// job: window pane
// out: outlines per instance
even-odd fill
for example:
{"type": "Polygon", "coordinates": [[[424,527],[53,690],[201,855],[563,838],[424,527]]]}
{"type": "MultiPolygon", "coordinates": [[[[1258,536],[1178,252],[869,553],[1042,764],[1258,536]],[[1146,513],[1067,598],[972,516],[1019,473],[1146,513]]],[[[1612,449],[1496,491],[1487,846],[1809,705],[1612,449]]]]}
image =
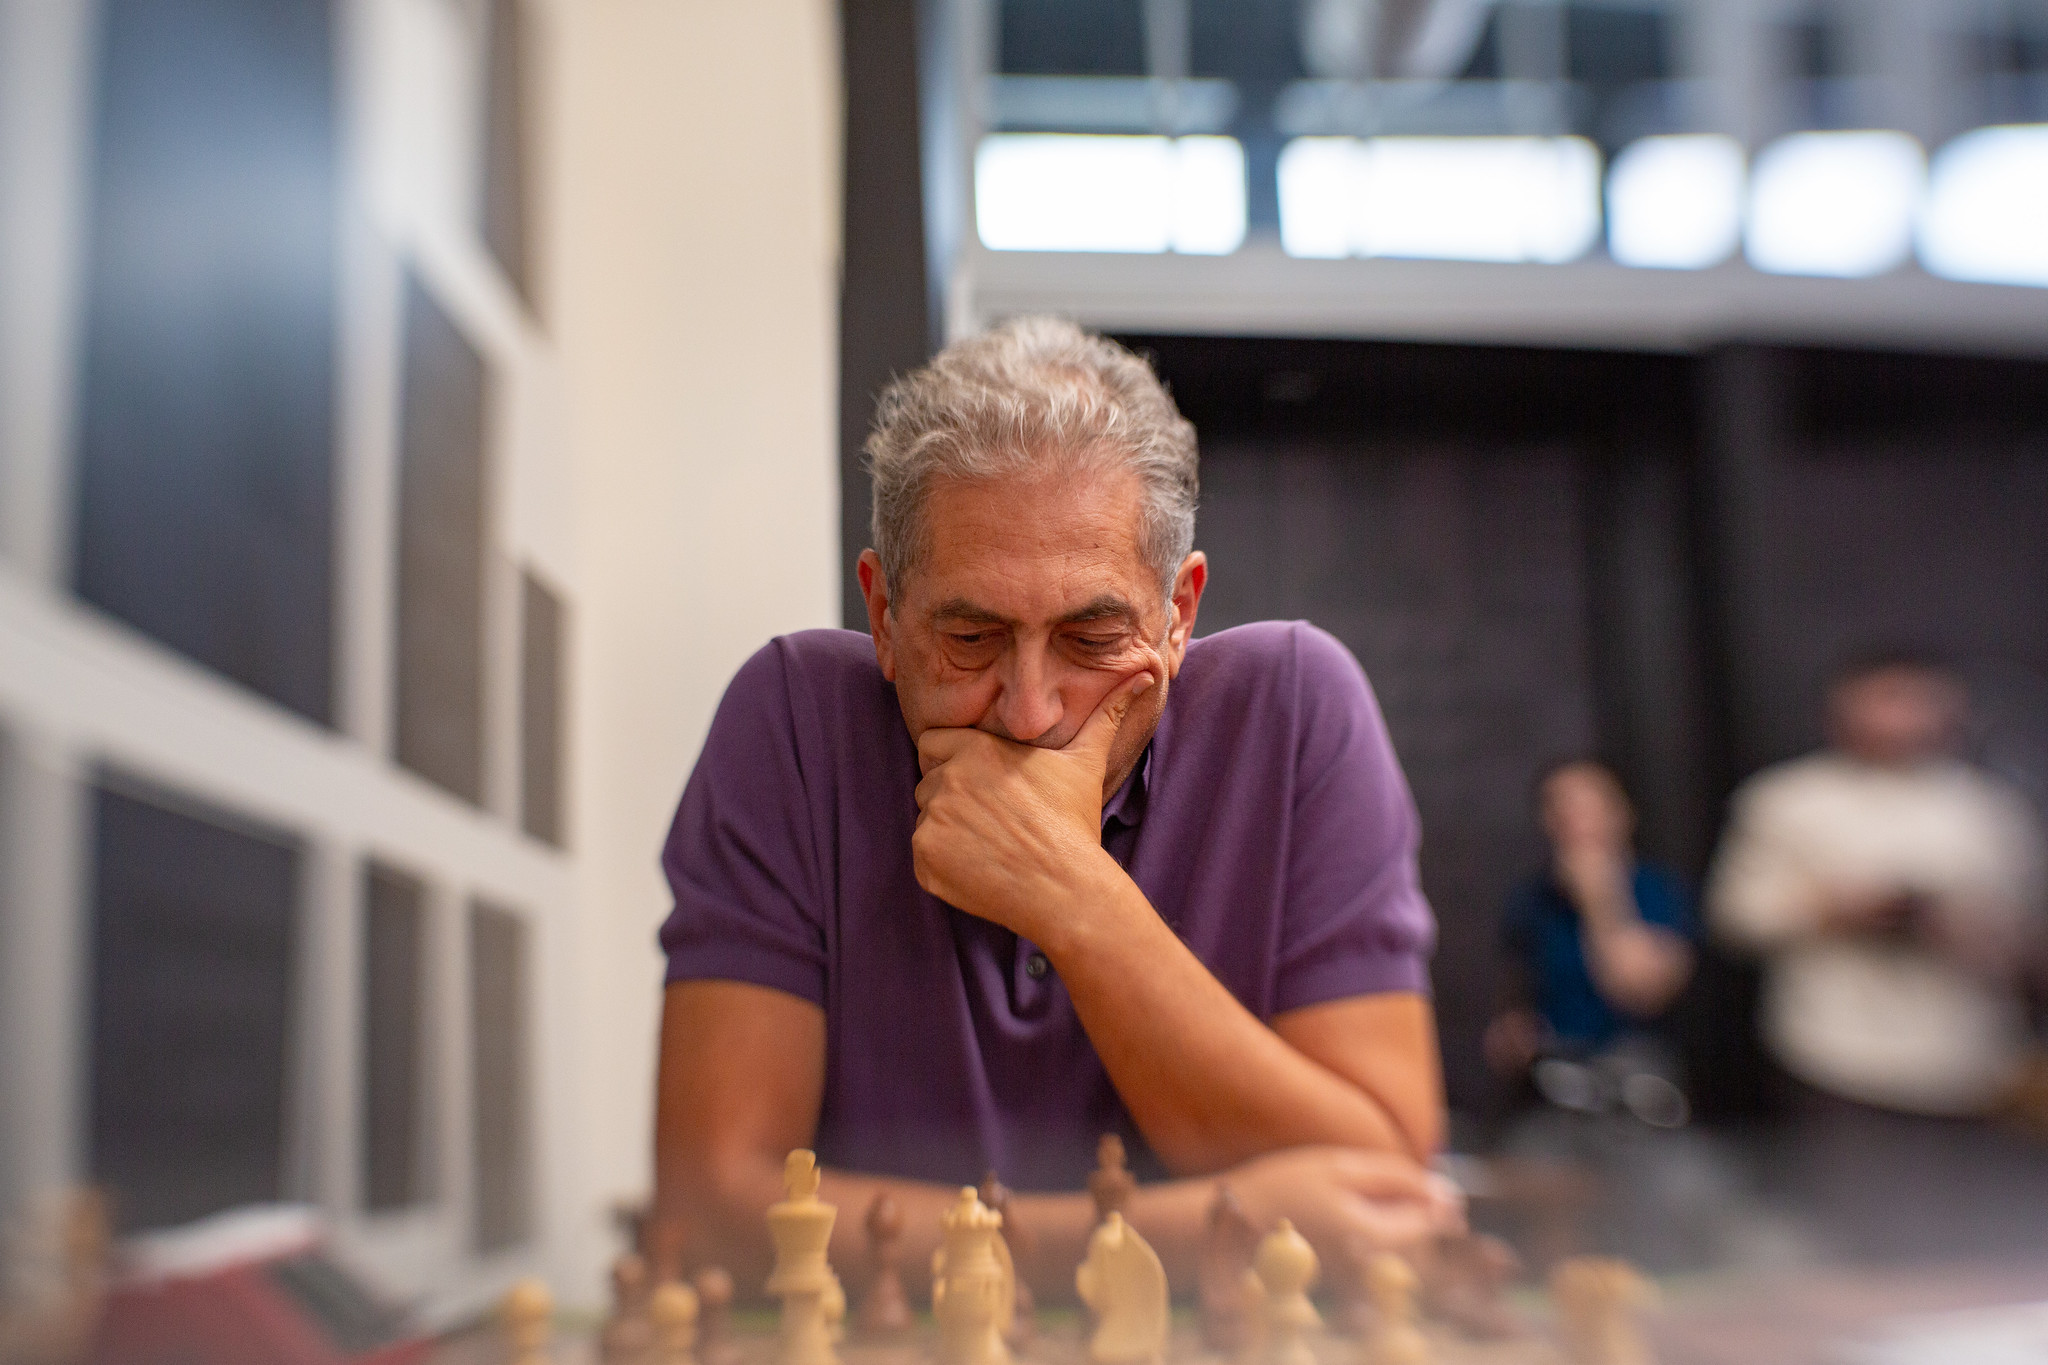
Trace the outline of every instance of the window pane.
{"type": "Polygon", "coordinates": [[[102,786],[96,796],[90,1167],[94,1181],[109,1187],[123,1229],[165,1227],[242,1204],[278,1200],[281,1190],[288,1033],[291,1021],[298,855],[289,837],[160,797],[142,799],[102,786]]]}
{"type": "Polygon", "coordinates": [[[487,31],[487,93],[483,220],[485,241],[513,286],[531,307],[533,303],[527,169],[527,38],[523,0],[492,0],[487,31]]]}
{"type": "Polygon", "coordinates": [[[478,904],[471,911],[471,991],[473,1054],[473,1167],[475,1174],[474,1244],[480,1252],[500,1249],[523,1240],[531,1230],[528,1046],[527,929],[513,912],[478,904]]]}
{"type": "Polygon", "coordinates": [[[399,524],[396,758],[400,763],[467,801],[482,801],[482,636],[484,553],[483,416],[486,377],[480,355],[415,278],[408,281],[399,524]]]}
{"type": "Polygon", "coordinates": [[[372,863],[365,871],[362,975],[362,1204],[373,1211],[404,1207],[427,1198],[429,1166],[423,1150],[424,1008],[426,923],[423,886],[413,878],[372,863]]]}
{"type": "Polygon", "coordinates": [[[522,748],[522,826],[529,835],[559,845],[563,842],[562,797],[565,707],[563,666],[566,637],[565,610],[559,598],[529,572],[523,575],[521,720],[522,748]]]}
{"type": "Polygon", "coordinates": [[[108,0],[102,14],[79,434],[75,579],[80,596],[195,660],[322,724],[331,721],[336,164],[331,13],[325,0],[108,0]]]}

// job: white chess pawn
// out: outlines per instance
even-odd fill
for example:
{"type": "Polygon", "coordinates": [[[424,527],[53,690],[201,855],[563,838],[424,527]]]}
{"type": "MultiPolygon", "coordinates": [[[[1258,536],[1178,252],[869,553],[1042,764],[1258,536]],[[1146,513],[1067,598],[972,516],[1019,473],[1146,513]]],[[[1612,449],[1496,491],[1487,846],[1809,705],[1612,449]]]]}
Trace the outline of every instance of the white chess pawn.
{"type": "Polygon", "coordinates": [[[693,1349],[695,1345],[700,1307],[698,1295],[689,1285],[678,1282],[667,1282],[657,1287],[649,1298],[647,1313],[652,1332],[653,1358],[657,1365],[694,1365],[693,1349]]]}
{"type": "Polygon", "coordinates": [[[501,1300],[499,1316],[507,1360],[513,1365],[548,1365],[554,1303],[552,1295],[544,1282],[529,1277],[516,1282],[501,1300]]]}
{"type": "Polygon", "coordinates": [[[1398,1255],[1381,1253],[1370,1257],[1365,1267],[1366,1290],[1375,1311],[1374,1322],[1364,1352],[1365,1365],[1428,1365],[1430,1352],[1427,1339],[1417,1325],[1416,1293],[1420,1282],[1414,1269],[1398,1255]]]}
{"type": "Polygon", "coordinates": [[[1001,1216],[982,1204],[974,1187],[963,1187],[955,1205],[942,1217],[943,1245],[934,1258],[933,1312],[940,1331],[939,1365],[1010,1365],[1010,1355],[1002,1334],[1006,1313],[1014,1303],[1014,1283],[1007,1277],[993,1245],[1002,1223],[1001,1216]]]}
{"type": "Polygon", "coordinates": [[[785,1165],[785,1200],[768,1209],[767,1220],[776,1255],[775,1266],[765,1290],[782,1300],[776,1356],[776,1365],[838,1365],[829,1299],[839,1287],[826,1255],[837,1209],[818,1198],[820,1178],[814,1153],[801,1149],[791,1152],[785,1165]]]}
{"type": "Polygon", "coordinates": [[[1170,1323],[1167,1279],[1158,1256],[1118,1212],[1111,1211],[1091,1236],[1088,1255],[1076,1273],[1076,1288],[1083,1302],[1093,1311],[1097,1325],[1089,1343],[1089,1357],[1097,1365],[1162,1365],[1170,1323]]]}
{"type": "Polygon", "coordinates": [[[1262,1344],[1267,1365],[1317,1365],[1305,1335],[1322,1321],[1307,1292],[1317,1278],[1319,1264],[1315,1251],[1287,1219],[1281,1219],[1276,1230],[1261,1240],[1254,1259],[1253,1272],[1258,1285],[1262,1344]]]}

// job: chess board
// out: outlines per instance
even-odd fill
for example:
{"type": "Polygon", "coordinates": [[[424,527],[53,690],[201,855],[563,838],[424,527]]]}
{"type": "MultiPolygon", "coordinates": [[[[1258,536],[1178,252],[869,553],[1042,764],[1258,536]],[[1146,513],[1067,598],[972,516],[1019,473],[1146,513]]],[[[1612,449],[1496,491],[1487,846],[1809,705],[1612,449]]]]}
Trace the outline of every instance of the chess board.
{"type": "MultiPolygon", "coordinates": [[[[1429,1365],[1573,1365],[1568,1356],[1554,1343],[1542,1318],[1533,1316],[1528,1337],[1505,1341],[1473,1341],[1440,1324],[1423,1324],[1430,1348],[1429,1365]]],[[[1042,1311],[1031,1339],[1012,1353],[1017,1365],[1090,1365],[1080,1314],[1066,1308],[1042,1311]]],[[[724,1346],[711,1342],[697,1354],[698,1365],[776,1365],[774,1313],[753,1311],[736,1314],[724,1346]]],[[[936,1365],[937,1331],[927,1314],[904,1336],[885,1340],[848,1339],[839,1348],[840,1365],[936,1365]]],[[[507,1355],[494,1330],[482,1329],[449,1339],[432,1358],[432,1365],[501,1365],[507,1355]]],[[[1191,1310],[1177,1310],[1166,1365],[1242,1365],[1203,1347],[1191,1310]]],[[[1308,1340],[1319,1365],[1371,1365],[1363,1341],[1325,1329],[1313,1331],[1308,1340]]],[[[603,1365],[594,1330],[563,1330],[550,1353],[553,1365],[603,1365]]]]}

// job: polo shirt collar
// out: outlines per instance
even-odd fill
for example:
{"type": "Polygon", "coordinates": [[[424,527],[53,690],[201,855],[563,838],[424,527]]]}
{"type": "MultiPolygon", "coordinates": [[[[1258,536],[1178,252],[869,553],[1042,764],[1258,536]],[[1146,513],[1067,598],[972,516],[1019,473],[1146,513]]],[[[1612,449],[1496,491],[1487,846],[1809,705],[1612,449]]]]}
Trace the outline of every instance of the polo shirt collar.
{"type": "Polygon", "coordinates": [[[1105,830],[1113,820],[1127,828],[1136,828],[1142,821],[1149,795],[1149,772],[1152,759],[1153,745],[1149,742],[1134,770],[1103,809],[1103,823],[1105,830]]]}

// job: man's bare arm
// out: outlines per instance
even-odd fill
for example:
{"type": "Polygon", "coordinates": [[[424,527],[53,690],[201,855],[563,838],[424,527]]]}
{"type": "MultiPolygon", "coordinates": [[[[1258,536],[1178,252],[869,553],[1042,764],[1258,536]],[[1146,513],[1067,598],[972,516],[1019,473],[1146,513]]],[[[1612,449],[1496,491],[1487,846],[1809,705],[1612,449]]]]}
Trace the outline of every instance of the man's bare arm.
{"type": "Polygon", "coordinates": [[[1184,1175],[1210,1174],[1277,1148],[1330,1145],[1394,1153],[1425,1161],[1441,1138],[1440,1083],[1427,1002],[1411,994],[1371,997],[1295,1012],[1268,1028],[1240,1004],[1160,918],[1135,884],[1106,858],[1100,887],[1063,913],[1046,913],[1040,943],[1062,978],[1084,1026],[1135,1122],[1169,1169],[1184,1175]]]}
{"type": "MultiPolygon", "coordinates": [[[[822,1093],[825,1040],[823,1011],[792,995],[740,982],[677,983],[667,989],[662,1030],[656,1137],[655,1243],[664,1273],[707,1261],[725,1265],[749,1294],[764,1281],[772,1254],[761,1215],[781,1196],[783,1160],[789,1150],[813,1143],[822,1093]]],[[[1328,1256],[1359,1248],[1401,1247],[1456,1221],[1457,1213],[1441,1186],[1411,1161],[1364,1152],[1314,1147],[1262,1156],[1227,1175],[1248,1212],[1262,1225],[1288,1215],[1328,1256]]],[[[956,1192],[941,1185],[827,1170],[821,1193],[841,1210],[830,1251],[835,1264],[857,1293],[866,1272],[861,1221],[874,1195],[887,1189],[905,1213],[904,1264],[925,1265],[939,1241],[939,1219],[956,1192]]],[[[1020,1195],[1014,1212],[1031,1230],[1032,1257],[1021,1269],[1045,1297],[1067,1297],[1093,1221],[1093,1203],[1083,1194],[1020,1195]]],[[[1127,1210],[1134,1225],[1153,1243],[1178,1284],[1192,1278],[1214,1181],[1187,1180],[1142,1187],[1127,1210]]],[[[1320,1008],[1297,1013],[1311,1034],[1337,1020],[1320,1008]]]]}

